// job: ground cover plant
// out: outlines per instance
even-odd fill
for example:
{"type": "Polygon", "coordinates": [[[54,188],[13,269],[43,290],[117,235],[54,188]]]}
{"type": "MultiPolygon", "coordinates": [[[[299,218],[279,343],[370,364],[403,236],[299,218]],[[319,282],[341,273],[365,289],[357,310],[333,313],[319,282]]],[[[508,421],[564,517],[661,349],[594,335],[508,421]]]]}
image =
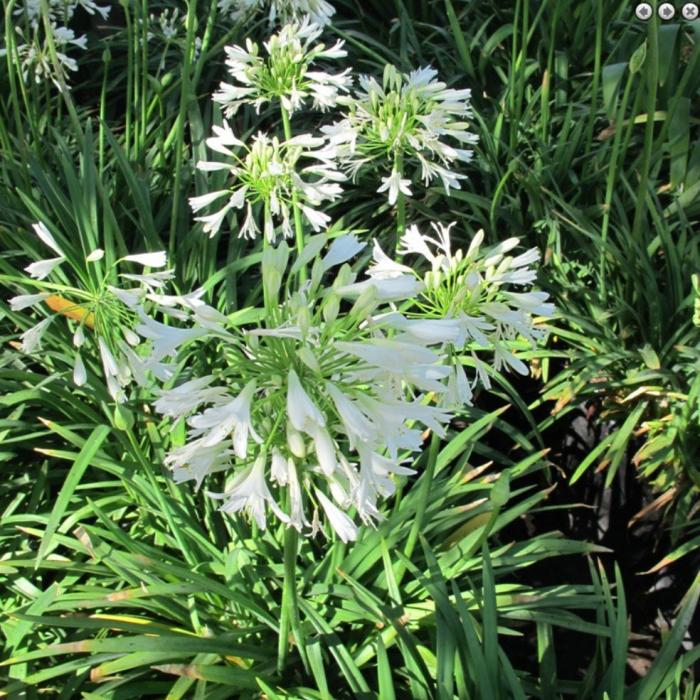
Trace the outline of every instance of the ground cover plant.
{"type": "Polygon", "coordinates": [[[519,1],[504,3],[245,0],[180,3],[4,0],[0,112],[1,457],[0,512],[0,690],[5,697],[118,698],[698,698],[698,663],[700,379],[699,123],[700,21],[638,21],[631,3],[519,1]]]}

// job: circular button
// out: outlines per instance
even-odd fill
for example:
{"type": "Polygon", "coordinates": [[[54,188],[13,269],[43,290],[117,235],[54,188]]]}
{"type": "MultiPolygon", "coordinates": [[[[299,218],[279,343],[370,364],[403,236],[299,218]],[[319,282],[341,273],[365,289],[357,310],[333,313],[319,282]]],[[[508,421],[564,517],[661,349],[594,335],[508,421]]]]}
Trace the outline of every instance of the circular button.
{"type": "Polygon", "coordinates": [[[658,11],[659,17],[663,20],[668,21],[672,19],[675,15],[676,10],[674,5],[670,3],[666,2],[659,5],[658,11]]]}
{"type": "Polygon", "coordinates": [[[685,20],[692,21],[697,19],[700,14],[700,9],[696,3],[685,3],[682,8],[682,15],[685,20]]]}
{"type": "Polygon", "coordinates": [[[653,11],[651,4],[644,2],[638,4],[635,9],[635,13],[637,18],[642,21],[648,21],[652,17],[653,11]]]}

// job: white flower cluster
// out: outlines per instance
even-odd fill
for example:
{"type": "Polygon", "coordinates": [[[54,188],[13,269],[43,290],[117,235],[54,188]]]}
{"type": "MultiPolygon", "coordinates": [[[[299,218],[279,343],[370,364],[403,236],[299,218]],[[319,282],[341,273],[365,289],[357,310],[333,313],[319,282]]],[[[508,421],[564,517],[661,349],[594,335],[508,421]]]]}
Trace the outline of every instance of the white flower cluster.
{"type": "Polygon", "coordinates": [[[308,16],[316,25],[323,26],[329,24],[335,11],[334,7],[326,0],[218,0],[218,9],[233,22],[240,22],[250,20],[255,13],[267,9],[269,24],[273,25],[278,20],[282,23],[287,23],[308,16]]]}
{"type": "Polygon", "coordinates": [[[241,104],[253,104],[257,111],[267,102],[280,100],[284,109],[291,113],[301,108],[310,97],[313,107],[323,110],[335,105],[340,92],[346,91],[350,84],[349,69],[337,74],[312,69],[312,64],[321,58],[336,59],[347,55],[342,48],[344,42],[339,40],[330,48],[321,43],[315,43],[323,30],[307,17],[287,24],[264,44],[265,56],[260,56],[260,46],[248,38],[245,48],[236,45],[225,47],[227,57],[226,64],[233,83],[222,82],[213,99],[222,105],[226,116],[234,115],[241,104]]]}
{"type": "Polygon", "coordinates": [[[333,201],[343,192],[339,183],[347,177],[336,169],[334,148],[327,145],[324,139],[305,134],[281,141],[276,137],[270,137],[261,132],[254,136],[250,145],[246,145],[235,136],[228,122],[224,120],[222,127],[213,126],[214,136],[207,139],[206,143],[210,149],[227,157],[229,161],[200,161],[196,166],[203,171],[228,171],[233,181],[230,188],[211,192],[189,199],[190,205],[195,213],[217,201],[227,198],[224,206],[213,213],[196,218],[204,224],[204,231],[213,236],[219,231],[228,212],[246,207],[246,217],[238,235],[254,239],[259,232],[253,208],[256,204],[262,205],[265,237],[269,241],[275,240],[275,220],[280,221],[283,236],[292,236],[292,206],[296,204],[315,232],[328,225],[330,218],[316,208],[323,203],[333,201]]]}
{"type": "Polygon", "coordinates": [[[391,173],[383,178],[378,192],[388,191],[389,204],[394,204],[400,191],[410,196],[412,179],[405,177],[409,165],[419,166],[420,175],[426,186],[436,177],[440,179],[447,194],[451,188],[460,189],[460,181],[467,176],[453,170],[457,162],[470,162],[472,151],[467,147],[476,143],[477,136],[469,132],[469,125],[465,120],[471,115],[470,90],[448,89],[444,83],[436,80],[437,72],[427,67],[403,75],[393,65],[386,65],[381,85],[374,77],[361,76],[359,80],[360,87],[354,95],[339,97],[338,102],[347,106],[347,112],[341,120],[322,128],[332,144],[338,145],[347,168],[354,176],[365,165],[374,161],[391,159],[391,173]]]}
{"type": "MultiPolygon", "coordinates": [[[[57,65],[53,62],[50,54],[49,41],[42,19],[42,8],[40,0],[27,0],[15,7],[14,14],[19,22],[15,28],[18,39],[16,39],[16,58],[21,71],[23,82],[28,83],[32,76],[35,83],[39,84],[48,79],[60,90],[66,83],[66,71],[74,72],[78,71],[78,63],[67,53],[73,46],[85,50],[87,46],[87,37],[84,35],[77,37],[72,29],[67,26],[73,17],[77,8],[81,7],[90,14],[98,14],[106,21],[110,11],[110,6],[100,6],[92,0],[47,0],[46,9],[52,40],[55,46],[57,65]],[[21,19],[26,20],[26,28],[21,25],[21,19]],[[63,80],[59,79],[57,71],[61,71],[63,80]]],[[[0,49],[0,57],[6,55],[8,48],[0,49]]]]}
{"type": "Polygon", "coordinates": [[[96,248],[81,262],[73,251],[67,253],[44,224],[40,222],[32,227],[40,241],[56,253],[55,257],[35,261],[24,268],[31,278],[25,282],[33,291],[10,298],[10,309],[17,311],[33,307],[49,309],[54,312],[24,332],[21,337],[21,351],[31,354],[39,350],[47,329],[59,316],[70,323],[75,351],[73,377],[75,385],[83,386],[89,377],[83,358],[85,348],[93,347],[98,350],[108,391],[115,401],[122,403],[127,399],[126,388],[133,382],[140,386],[148,385],[150,375],[164,382],[174,374],[174,364],[163,361],[174,356],[180,344],[202,334],[207,323],[214,320],[219,324],[224,317],[201,301],[202,290],[186,296],[173,297],[165,294],[165,285],[173,276],[173,270],[161,270],[167,265],[164,252],[145,253],[125,256],[115,263],[130,263],[155,270],[141,273],[121,273],[117,276],[130,287],[110,285],[106,274],[98,267],[104,259],[104,251],[96,248]],[[158,311],[180,320],[196,319],[200,327],[192,329],[182,329],[153,320],[145,311],[148,302],[150,311],[158,311]],[[62,274],[64,265],[73,267],[84,284],[80,288],[66,285],[62,274]]]}
{"type": "MultiPolygon", "coordinates": [[[[375,257],[367,280],[359,281],[347,261],[365,247],[352,234],[335,239],[324,256],[319,255],[326,236],[318,235],[309,241],[303,255],[288,269],[289,250],[285,242],[263,252],[263,283],[266,299],[277,299],[285,274],[293,276],[301,263],[313,261],[311,278],[281,304],[269,304],[268,326],[246,330],[209,327],[197,342],[209,343],[207,356],[218,358],[205,376],[194,375],[182,384],[162,392],[154,407],[162,414],[187,425],[186,442],[169,453],[165,461],[177,481],[194,480],[199,487],[210,473],[229,472],[223,492],[209,495],[223,500],[223,512],[247,511],[261,528],[265,527],[267,507],[284,525],[312,534],[320,527],[319,512],[323,512],[336,534],[345,542],[357,537],[357,524],[347,513],[352,507],[361,521],[371,525],[382,518],[377,501],[395,492],[394,476],[413,473],[401,462],[422,447],[422,431],[427,428],[444,437],[451,410],[470,400],[473,384],[484,372],[468,383],[461,364],[454,366],[449,354],[472,343],[482,351],[490,345],[485,333],[500,337],[499,343],[521,334],[533,339],[541,336],[530,315],[535,298],[538,312],[551,312],[543,296],[512,295],[504,302],[503,284],[530,284],[532,254],[506,259],[511,242],[478,256],[478,238],[466,255],[449,249],[448,229],[439,229],[446,239],[437,243],[413,230],[405,240],[407,252],[420,252],[432,262],[432,270],[423,278],[387,257],[375,243],[375,257]],[[444,313],[431,305],[448,302],[444,294],[452,294],[450,309],[444,313]],[[467,295],[455,282],[466,275],[467,295]],[[334,279],[330,287],[321,283],[328,272],[334,279]],[[398,314],[397,305],[408,310],[398,314]]],[[[508,351],[509,364],[520,371],[522,363],[508,351]]]]}

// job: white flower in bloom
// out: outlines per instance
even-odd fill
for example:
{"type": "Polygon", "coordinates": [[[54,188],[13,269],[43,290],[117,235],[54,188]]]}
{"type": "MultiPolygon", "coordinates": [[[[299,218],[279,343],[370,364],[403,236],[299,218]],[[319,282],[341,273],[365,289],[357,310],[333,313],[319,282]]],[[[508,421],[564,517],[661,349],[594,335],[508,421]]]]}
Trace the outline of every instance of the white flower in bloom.
{"type": "Polygon", "coordinates": [[[9,302],[11,310],[16,311],[22,310],[36,305],[44,301],[49,295],[45,292],[34,294],[25,294],[16,296],[10,299],[9,302]]]}
{"type": "Polygon", "coordinates": [[[47,259],[34,262],[27,266],[25,269],[33,279],[42,280],[48,276],[53,270],[65,260],[64,256],[55,258],[47,259]]]}
{"type": "Polygon", "coordinates": [[[161,251],[157,252],[129,255],[121,259],[124,261],[129,261],[137,263],[145,267],[158,268],[165,267],[167,263],[165,251],[161,251]]]}
{"type": "Polygon", "coordinates": [[[325,110],[335,105],[340,93],[347,90],[351,82],[350,68],[337,75],[318,70],[311,70],[311,64],[322,58],[333,59],[346,56],[342,40],[327,48],[323,43],[315,43],[323,29],[306,16],[300,21],[290,22],[263,44],[266,56],[261,56],[260,46],[248,38],[245,48],[236,45],[225,48],[227,56],[226,64],[233,83],[222,82],[213,99],[222,105],[226,116],[234,115],[241,104],[253,104],[259,112],[260,107],[267,102],[279,99],[284,109],[291,113],[301,108],[311,98],[313,108],[325,110]]]}
{"type": "Polygon", "coordinates": [[[220,229],[226,216],[231,210],[246,207],[247,212],[245,221],[238,235],[253,238],[259,231],[254,221],[253,207],[259,205],[262,209],[266,237],[272,242],[275,238],[275,225],[279,222],[282,234],[287,237],[292,235],[293,202],[297,202],[304,216],[315,231],[327,226],[329,217],[316,209],[322,203],[335,201],[343,191],[340,184],[346,177],[336,169],[334,149],[328,147],[323,139],[304,134],[284,142],[260,132],[252,138],[251,146],[247,146],[235,137],[228,122],[224,121],[223,126],[213,126],[214,136],[207,139],[207,145],[210,149],[227,157],[227,161],[200,161],[197,166],[202,171],[227,170],[232,178],[231,188],[190,198],[190,206],[196,212],[216,202],[220,208],[215,213],[195,218],[204,223],[204,231],[213,236],[220,229]]]}
{"type": "Polygon", "coordinates": [[[264,454],[257,458],[252,466],[237,476],[229,489],[221,497],[226,501],[220,510],[229,513],[234,513],[245,509],[254,518],[259,528],[266,528],[266,505],[270,506],[277,517],[284,521],[288,520],[287,516],[280,509],[271,494],[265,480],[264,468],[266,462],[264,454]]]}
{"type": "MultiPolygon", "coordinates": [[[[546,294],[525,289],[512,293],[502,276],[512,269],[511,241],[482,251],[479,238],[465,251],[451,249],[450,227],[436,226],[431,238],[412,228],[403,242],[406,249],[425,258],[427,273],[414,272],[412,265],[392,261],[376,243],[368,278],[360,282],[348,261],[364,248],[354,235],[337,237],[323,254],[324,236],[312,237],[302,258],[313,272],[304,285],[290,286],[300,262],[291,262],[289,246],[267,247],[263,254],[262,285],[274,307],[274,324],[244,329],[221,318],[219,328],[206,328],[191,314],[189,330],[202,329],[195,352],[206,342],[213,362],[208,374],[159,395],[155,410],[176,419],[187,415],[185,446],[173,449],[166,461],[179,479],[189,478],[201,483],[206,472],[231,471],[234,480],[222,496],[226,513],[245,511],[263,528],[268,507],[284,525],[314,535],[324,518],[339,538],[349,542],[357,536],[357,521],[372,525],[382,519],[381,500],[395,493],[397,480],[414,472],[404,465],[410,454],[422,451],[426,429],[444,438],[454,409],[471,402],[477,381],[486,387],[491,373],[505,367],[519,372],[527,368],[511,346],[511,341],[538,341],[542,335],[531,313],[549,311],[546,294]],[[344,296],[355,300],[350,309],[341,303],[344,296]],[[226,387],[220,386],[211,377],[225,377],[226,387]],[[480,358],[490,352],[491,368],[480,358]]],[[[184,298],[171,301],[180,309],[188,309],[184,298]]],[[[528,255],[516,270],[530,270],[528,255]]]]}
{"type": "MultiPolygon", "coordinates": [[[[23,334],[23,348],[28,352],[39,350],[41,338],[49,322],[60,315],[68,325],[76,351],[73,364],[73,380],[79,387],[87,382],[86,359],[99,357],[108,391],[116,401],[123,402],[128,398],[126,389],[133,381],[144,387],[154,377],[164,381],[172,376],[173,367],[161,360],[172,356],[181,343],[204,332],[202,329],[183,330],[155,321],[145,313],[145,305],[167,314],[167,309],[159,302],[166,299],[162,289],[173,274],[171,269],[137,275],[125,274],[120,276],[139,285],[125,290],[107,283],[112,277],[94,263],[106,259],[104,251],[98,248],[84,257],[71,248],[69,239],[59,243],[44,223],[38,222],[31,227],[39,241],[55,252],[59,257],[33,262],[24,269],[36,282],[31,284],[32,294],[20,294],[10,299],[11,309],[18,311],[41,305],[55,313],[23,334]],[[61,286],[42,282],[61,265],[61,286]],[[71,286],[70,278],[77,279],[76,286],[71,286]],[[147,342],[143,342],[137,331],[141,331],[147,342]]],[[[109,265],[112,269],[125,262],[158,268],[167,265],[164,252],[131,254],[109,265]]],[[[209,323],[217,312],[210,310],[203,301],[187,297],[190,308],[186,311],[178,310],[179,317],[187,321],[191,316],[209,323]]],[[[205,394],[207,399],[215,396],[213,392],[205,394]]],[[[219,314],[217,320],[226,318],[219,314]]]]}
{"type": "Polygon", "coordinates": [[[184,446],[173,449],[165,458],[165,466],[172,470],[173,478],[176,483],[195,479],[197,489],[199,489],[206,476],[229,468],[232,451],[224,448],[221,444],[205,447],[201,439],[190,441],[184,446]]]}
{"type": "Polygon", "coordinates": [[[340,539],[346,543],[357,539],[358,529],[352,519],[341,510],[329,499],[320,490],[316,489],[315,493],[326,515],[331,526],[340,539]]]}
{"type": "Polygon", "coordinates": [[[53,319],[52,317],[48,317],[26,331],[21,335],[22,343],[22,351],[28,354],[35,352],[40,347],[42,338],[46,330],[53,319]]]}
{"type": "Polygon", "coordinates": [[[335,11],[333,6],[326,0],[218,0],[218,6],[221,12],[229,17],[234,22],[249,20],[256,11],[267,11],[270,25],[274,24],[276,20],[287,22],[308,15],[312,21],[320,26],[324,26],[329,23],[335,11]]]}
{"type": "Polygon", "coordinates": [[[418,169],[426,187],[434,178],[439,178],[448,194],[451,187],[457,189],[465,175],[454,170],[459,163],[469,163],[473,151],[463,147],[475,144],[478,138],[468,131],[469,126],[466,121],[471,115],[469,90],[455,90],[436,80],[437,71],[426,67],[404,75],[391,65],[386,65],[381,84],[372,77],[364,76],[360,78],[360,89],[353,96],[340,96],[337,100],[348,108],[343,119],[321,129],[338,148],[348,169],[354,175],[368,163],[392,154],[391,175],[383,177],[379,192],[388,191],[389,204],[394,204],[400,191],[410,196],[412,179],[405,176],[409,167],[414,170],[418,169]]]}
{"type": "Polygon", "coordinates": [[[192,435],[196,437],[202,437],[201,446],[208,447],[224,442],[227,438],[232,437],[233,452],[242,459],[246,456],[248,448],[248,440],[249,434],[258,444],[262,440],[252,427],[250,411],[252,399],[256,389],[255,382],[249,382],[236,398],[223,404],[207,409],[202,413],[191,418],[187,423],[193,428],[192,435]]]}
{"type": "MultiPolygon", "coordinates": [[[[78,70],[78,65],[74,58],[68,56],[66,52],[73,47],[77,47],[83,50],[87,48],[87,36],[77,37],[72,29],[65,26],[59,26],[53,18],[53,13],[49,10],[50,30],[55,48],[56,61],[58,65],[54,64],[49,48],[44,25],[37,21],[39,8],[35,14],[33,10],[27,13],[30,17],[30,36],[25,36],[25,30],[19,25],[14,28],[18,36],[16,48],[18,62],[24,82],[28,84],[32,75],[35,83],[39,84],[48,79],[60,90],[67,86],[67,71],[74,72],[78,70]]],[[[8,49],[0,49],[0,57],[6,55],[8,49]]]]}
{"type": "Polygon", "coordinates": [[[401,173],[397,170],[393,170],[389,177],[382,177],[382,184],[376,191],[380,193],[388,190],[388,201],[390,205],[396,204],[399,192],[409,196],[413,193],[412,192],[409,186],[411,182],[410,180],[401,177],[401,173]]]}

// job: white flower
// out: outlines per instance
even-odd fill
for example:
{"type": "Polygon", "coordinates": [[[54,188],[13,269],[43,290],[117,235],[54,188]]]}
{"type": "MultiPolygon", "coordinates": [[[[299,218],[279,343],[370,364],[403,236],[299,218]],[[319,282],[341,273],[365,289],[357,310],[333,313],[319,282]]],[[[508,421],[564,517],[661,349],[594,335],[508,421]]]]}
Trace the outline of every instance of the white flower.
{"type": "Polygon", "coordinates": [[[373,246],[373,263],[368,269],[368,275],[374,279],[388,279],[398,277],[407,274],[412,274],[413,270],[409,267],[399,263],[389,258],[384,252],[376,239],[374,239],[373,246]]]}
{"type": "Polygon", "coordinates": [[[207,139],[207,146],[227,157],[227,162],[199,161],[197,168],[204,171],[227,170],[231,177],[230,189],[205,194],[189,199],[194,212],[203,209],[228,195],[228,200],[215,212],[197,217],[196,220],[204,223],[204,231],[213,235],[221,228],[227,214],[233,209],[241,209],[246,205],[246,217],[238,236],[252,238],[260,231],[254,219],[252,205],[262,204],[265,234],[269,241],[274,241],[276,222],[280,224],[284,236],[292,236],[293,206],[297,206],[314,230],[319,230],[329,225],[330,217],[316,208],[324,203],[335,201],[343,191],[339,183],[347,177],[337,169],[334,150],[328,148],[323,139],[315,138],[305,134],[281,141],[262,132],[253,136],[249,146],[235,138],[229,124],[225,120],[222,127],[213,127],[217,136],[207,139]],[[229,146],[237,146],[234,152],[229,146]]]}
{"type": "Polygon", "coordinates": [[[378,192],[389,191],[389,204],[394,204],[400,191],[410,195],[411,178],[406,177],[408,167],[419,170],[426,187],[434,178],[439,178],[448,194],[451,187],[458,188],[465,175],[454,170],[458,163],[468,163],[473,152],[460,146],[475,144],[477,138],[468,131],[468,125],[464,120],[470,116],[470,91],[448,89],[445,84],[436,80],[436,71],[426,67],[408,74],[400,73],[393,65],[386,65],[381,84],[375,78],[360,76],[360,88],[355,95],[338,97],[338,102],[347,106],[345,117],[323,131],[340,147],[348,170],[354,175],[367,163],[392,153],[392,173],[383,179],[378,192]],[[458,146],[450,145],[449,140],[457,142],[458,146]]]}
{"type": "Polygon", "coordinates": [[[227,469],[230,464],[229,458],[232,452],[223,448],[220,444],[206,447],[202,444],[202,440],[193,440],[185,445],[171,450],[164,460],[165,466],[173,471],[173,478],[176,483],[194,479],[196,483],[196,489],[200,488],[203,481],[208,475],[227,469]]]}
{"type": "Polygon", "coordinates": [[[236,112],[240,105],[246,103],[254,105],[257,111],[268,101],[279,99],[284,108],[290,113],[301,108],[310,96],[314,108],[326,109],[336,104],[339,93],[346,90],[351,81],[348,69],[338,74],[331,74],[324,71],[310,70],[310,66],[319,58],[335,59],[346,55],[342,41],[327,49],[323,43],[314,43],[321,33],[321,27],[313,23],[308,15],[301,20],[286,24],[264,44],[266,56],[260,56],[260,46],[248,39],[245,47],[233,45],[225,48],[227,56],[226,64],[234,83],[221,83],[219,90],[212,98],[223,105],[225,115],[230,116],[236,112]]]}
{"type": "Polygon", "coordinates": [[[17,295],[9,300],[11,310],[18,311],[35,305],[44,301],[49,294],[44,292],[41,293],[17,295]]]}
{"type": "Polygon", "coordinates": [[[264,529],[266,525],[266,505],[269,505],[279,520],[288,521],[287,517],[281,510],[274,500],[266,484],[264,475],[265,457],[262,455],[257,458],[252,466],[238,475],[229,489],[223,495],[225,502],[220,510],[227,513],[234,513],[245,509],[256,522],[259,528],[264,529]]]}
{"type": "Polygon", "coordinates": [[[21,335],[22,345],[22,351],[28,354],[30,354],[40,347],[42,338],[46,330],[54,317],[48,317],[26,331],[21,335]]]}
{"type": "Polygon", "coordinates": [[[79,353],[76,353],[74,366],[73,379],[74,383],[78,386],[83,386],[87,380],[87,374],[85,366],[81,357],[79,353]]]}
{"type": "Polygon", "coordinates": [[[204,436],[201,443],[203,447],[209,447],[221,443],[232,434],[233,452],[241,459],[247,456],[249,434],[258,443],[262,442],[261,438],[255,431],[252,425],[250,412],[252,399],[256,391],[255,381],[250,381],[236,398],[222,405],[206,409],[204,412],[189,419],[188,424],[194,429],[192,433],[195,437],[204,436]]]}
{"type": "Polygon", "coordinates": [[[65,261],[64,257],[53,258],[37,261],[30,264],[24,268],[26,272],[28,272],[31,277],[38,280],[42,280],[48,276],[55,268],[65,261]]]}
{"type": "Polygon", "coordinates": [[[353,541],[357,538],[358,528],[349,516],[344,513],[323,494],[320,490],[316,489],[315,493],[333,529],[341,540],[345,543],[353,541]]]}
{"type": "Polygon", "coordinates": [[[325,427],[326,422],[323,415],[304,390],[294,369],[290,369],[288,376],[287,411],[291,425],[299,431],[304,432],[313,437],[316,433],[317,429],[325,427]]]}
{"type": "Polygon", "coordinates": [[[390,205],[396,204],[399,192],[409,196],[413,193],[409,187],[411,180],[406,178],[402,178],[400,172],[396,170],[393,170],[390,176],[382,178],[382,183],[376,192],[380,193],[389,190],[388,201],[390,205]]]}
{"type": "Polygon", "coordinates": [[[49,247],[60,256],[65,255],[55,240],[55,239],[43,222],[38,222],[31,227],[43,243],[49,247]]]}
{"type": "Polygon", "coordinates": [[[122,261],[128,261],[137,263],[145,267],[156,268],[160,268],[166,266],[167,262],[166,254],[163,250],[158,252],[146,253],[131,255],[122,258],[122,261]]]}
{"type": "Polygon", "coordinates": [[[211,388],[210,384],[215,380],[211,374],[206,376],[195,378],[169,390],[157,390],[158,399],[154,403],[155,410],[164,415],[177,419],[190,413],[200,405],[204,403],[218,402],[226,398],[226,388],[217,386],[211,388]]]}
{"type": "Polygon", "coordinates": [[[97,248],[89,254],[86,258],[86,262],[90,262],[90,263],[98,261],[103,258],[105,253],[103,249],[97,248]]]}
{"type": "Polygon", "coordinates": [[[152,348],[151,359],[156,362],[168,356],[172,356],[182,344],[205,334],[206,330],[200,327],[186,328],[180,328],[166,325],[154,320],[142,313],[141,322],[133,329],[143,337],[152,341],[152,348]]]}

